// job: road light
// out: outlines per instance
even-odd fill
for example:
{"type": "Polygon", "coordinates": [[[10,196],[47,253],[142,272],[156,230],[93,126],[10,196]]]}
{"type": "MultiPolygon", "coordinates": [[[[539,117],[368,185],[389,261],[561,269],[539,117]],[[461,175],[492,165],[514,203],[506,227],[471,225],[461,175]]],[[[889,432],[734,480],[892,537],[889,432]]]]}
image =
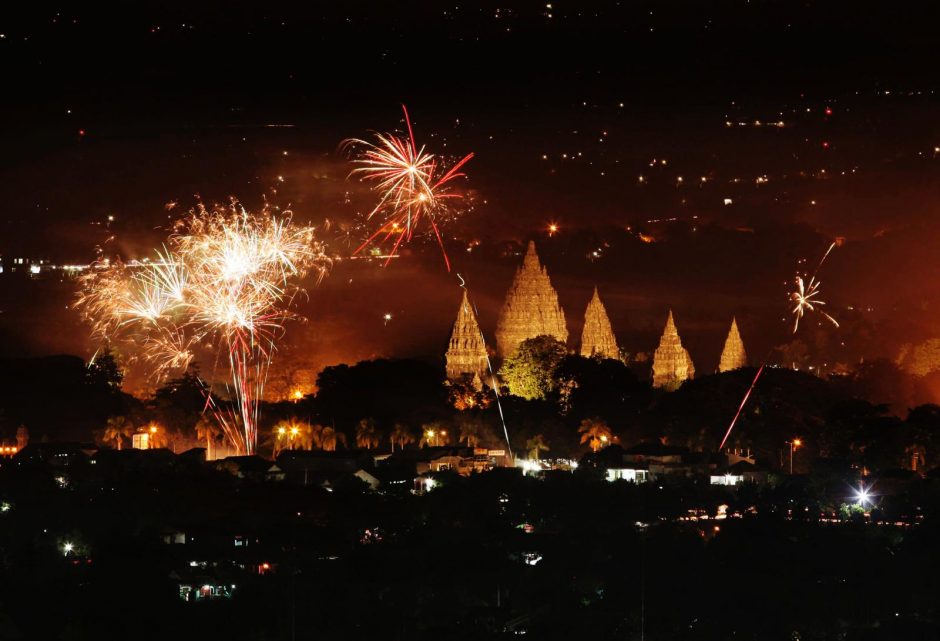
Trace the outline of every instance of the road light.
{"type": "Polygon", "coordinates": [[[785,441],[790,447],[789,473],[793,476],[793,459],[795,450],[802,446],[802,440],[799,438],[795,438],[791,441],[785,441]]]}
{"type": "Polygon", "coordinates": [[[67,556],[73,552],[74,547],[72,543],[70,542],[66,542],[63,546],[63,552],[65,556],[67,556]]]}
{"type": "Polygon", "coordinates": [[[867,488],[862,485],[861,484],[856,492],[856,499],[859,506],[864,508],[867,505],[871,505],[872,501],[870,492],[870,488],[867,488]]]}

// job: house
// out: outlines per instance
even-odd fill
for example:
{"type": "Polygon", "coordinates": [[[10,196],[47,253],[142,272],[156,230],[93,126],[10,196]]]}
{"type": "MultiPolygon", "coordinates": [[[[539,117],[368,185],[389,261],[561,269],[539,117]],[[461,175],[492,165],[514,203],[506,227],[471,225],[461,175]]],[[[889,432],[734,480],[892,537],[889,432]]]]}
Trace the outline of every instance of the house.
{"type": "Polygon", "coordinates": [[[270,463],[258,455],[251,455],[249,456],[234,456],[216,460],[212,462],[216,469],[222,471],[226,471],[240,479],[246,479],[258,481],[265,480],[270,463]]]}
{"type": "Polygon", "coordinates": [[[269,481],[284,482],[305,486],[318,485],[328,489],[341,479],[355,477],[367,484],[370,488],[375,489],[382,483],[372,472],[374,465],[373,457],[366,450],[346,450],[332,451],[310,450],[290,450],[281,453],[274,462],[266,469],[266,476],[269,481]]]}
{"type": "Polygon", "coordinates": [[[618,445],[611,445],[595,453],[587,453],[580,464],[601,473],[608,481],[625,480],[629,482],[642,483],[656,480],[668,476],[689,476],[707,474],[717,468],[717,463],[704,453],[694,453],[683,447],[668,446],[655,443],[642,443],[626,450],[618,445]]]}
{"type": "Polygon", "coordinates": [[[205,574],[183,573],[171,572],[169,578],[177,583],[180,599],[186,602],[194,602],[232,598],[236,588],[236,584],[223,582],[215,575],[205,574]]]}
{"type": "Polygon", "coordinates": [[[488,471],[502,463],[502,459],[505,455],[504,450],[490,450],[486,448],[477,448],[458,446],[440,446],[406,450],[402,450],[393,454],[384,461],[385,464],[397,464],[414,466],[414,475],[418,476],[428,473],[451,471],[467,477],[470,473],[488,471]]]}
{"type": "MultiPolygon", "coordinates": [[[[766,467],[757,463],[752,458],[737,458],[737,461],[722,470],[714,470],[710,476],[710,483],[713,485],[719,485],[734,486],[745,482],[752,483],[762,483],[766,482],[769,473],[766,467]]],[[[734,457],[729,457],[729,461],[735,460],[734,457]]]]}
{"type": "Polygon", "coordinates": [[[91,443],[67,442],[65,443],[30,443],[15,454],[13,460],[17,465],[32,464],[45,464],[55,467],[66,467],[85,462],[98,450],[97,446],[91,443]]]}
{"type": "Polygon", "coordinates": [[[606,472],[606,479],[611,482],[621,480],[636,483],[646,483],[650,478],[648,467],[642,464],[636,464],[628,467],[616,467],[608,468],[606,472]]]}
{"type": "Polygon", "coordinates": [[[648,469],[650,478],[655,479],[667,476],[688,476],[708,474],[717,468],[717,463],[707,453],[691,452],[688,448],[664,445],[660,443],[642,443],[626,450],[623,456],[625,466],[640,469],[645,465],[648,469]]]}

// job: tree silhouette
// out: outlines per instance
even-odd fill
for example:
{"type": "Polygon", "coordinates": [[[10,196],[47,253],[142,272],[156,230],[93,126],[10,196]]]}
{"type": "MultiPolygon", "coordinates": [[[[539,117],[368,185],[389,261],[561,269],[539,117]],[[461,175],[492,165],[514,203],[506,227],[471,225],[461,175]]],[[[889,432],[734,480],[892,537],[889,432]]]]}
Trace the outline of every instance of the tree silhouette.
{"type": "Polygon", "coordinates": [[[123,445],[124,438],[130,439],[135,432],[133,427],[129,421],[123,416],[111,416],[107,421],[102,438],[105,443],[112,443],[116,444],[116,449],[120,451],[123,445]]]}
{"type": "Polygon", "coordinates": [[[206,457],[208,460],[212,460],[212,446],[213,442],[217,442],[222,433],[216,421],[211,416],[203,415],[196,424],[194,429],[198,440],[204,440],[207,448],[206,457]]]}
{"type": "Polygon", "coordinates": [[[390,438],[393,453],[396,443],[399,447],[399,449],[404,449],[405,445],[415,442],[415,438],[411,431],[403,423],[395,423],[390,438]]]}
{"type": "Polygon", "coordinates": [[[379,446],[379,438],[376,430],[375,421],[370,418],[365,418],[360,420],[356,428],[356,445],[360,448],[371,449],[379,446]]]}
{"type": "Polygon", "coordinates": [[[601,419],[595,418],[587,418],[581,421],[578,431],[581,436],[580,441],[581,445],[588,442],[593,452],[596,452],[610,442],[612,438],[611,430],[601,419]]]}
{"type": "Polygon", "coordinates": [[[326,425],[320,432],[319,444],[321,449],[325,451],[335,451],[338,444],[342,444],[343,447],[346,447],[347,443],[346,435],[337,431],[332,427],[326,425]]]}
{"type": "Polygon", "coordinates": [[[460,426],[459,433],[459,441],[466,443],[468,447],[477,447],[479,444],[481,436],[481,428],[478,422],[474,421],[463,421],[460,426]]]}
{"type": "Polygon", "coordinates": [[[540,450],[548,451],[549,447],[545,441],[542,434],[538,434],[527,440],[526,445],[529,454],[529,458],[533,460],[538,460],[540,450]]]}

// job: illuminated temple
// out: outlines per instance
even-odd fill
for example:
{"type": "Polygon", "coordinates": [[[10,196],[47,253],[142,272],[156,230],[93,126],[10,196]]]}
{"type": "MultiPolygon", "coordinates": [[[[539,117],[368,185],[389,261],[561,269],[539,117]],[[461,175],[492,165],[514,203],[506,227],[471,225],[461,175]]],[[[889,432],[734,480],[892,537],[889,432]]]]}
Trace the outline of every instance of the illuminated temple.
{"type": "Polygon", "coordinates": [[[586,309],[584,326],[581,339],[581,356],[590,358],[609,359],[619,359],[619,350],[606,309],[601,300],[596,286],[593,295],[586,309]]]}
{"type": "Polygon", "coordinates": [[[462,299],[453,328],[448,349],[446,353],[446,374],[448,379],[455,381],[467,376],[480,381],[486,380],[487,364],[487,354],[480,328],[472,307],[465,290],[462,299]]]}
{"type": "Polygon", "coordinates": [[[725,372],[741,368],[747,366],[747,358],[743,342],[734,317],[721,355],[719,366],[719,372],[725,372]]]}
{"type": "Polygon", "coordinates": [[[546,268],[541,265],[537,255],[534,242],[530,241],[522,266],[517,270],[512,286],[508,292],[498,320],[496,335],[498,355],[504,358],[512,354],[524,340],[542,335],[549,335],[564,343],[567,339],[568,335],[564,313],[558,301],[557,293],[551,284],[546,268]]]}
{"type": "Polygon", "coordinates": [[[687,380],[694,378],[694,366],[688,351],[683,347],[670,310],[665,328],[658,347],[655,351],[653,362],[653,387],[675,390],[687,380]]]}

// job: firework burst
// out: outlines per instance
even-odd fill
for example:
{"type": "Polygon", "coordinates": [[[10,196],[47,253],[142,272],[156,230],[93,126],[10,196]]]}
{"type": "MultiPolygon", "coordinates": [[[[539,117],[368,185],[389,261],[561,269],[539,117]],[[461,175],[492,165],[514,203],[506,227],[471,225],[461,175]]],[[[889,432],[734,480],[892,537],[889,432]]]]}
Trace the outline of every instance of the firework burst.
{"type": "Polygon", "coordinates": [[[450,264],[440,231],[440,221],[454,212],[447,206],[449,200],[462,197],[451,191],[452,181],[466,175],[460,170],[475,155],[471,152],[448,168],[438,157],[416,144],[407,108],[402,106],[408,133],[405,138],[391,133],[375,134],[375,143],[359,139],[347,139],[341,146],[354,152],[352,162],[356,165],[351,174],[371,183],[373,191],[379,194],[378,203],[366,218],[381,217],[382,223],[352,254],[357,254],[371,244],[392,245],[385,263],[389,263],[402,243],[411,240],[417,228],[426,222],[440,246],[448,271],[450,264]]]}
{"type": "Polygon", "coordinates": [[[793,334],[797,332],[800,321],[807,312],[818,312],[832,323],[835,327],[839,327],[839,323],[830,315],[821,309],[827,304],[820,297],[820,288],[821,282],[815,277],[837,243],[833,241],[818,264],[815,272],[806,279],[804,275],[797,275],[795,279],[796,289],[790,295],[790,299],[794,304],[792,311],[794,318],[793,334]]]}
{"type": "Polygon", "coordinates": [[[82,279],[76,307],[91,324],[96,338],[124,344],[138,358],[148,364],[154,379],[161,379],[171,371],[184,369],[194,360],[196,349],[219,345],[218,358],[227,365],[230,392],[238,409],[227,416],[207,394],[207,409],[213,411],[230,442],[241,452],[253,454],[257,441],[258,402],[262,395],[270,364],[285,321],[295,316],[289,309],[300,289],[295,283],[312,270],[321,279],[330,264],[311,227],[293,225],[289,211],[274,217],[266,208],[259,214],[250,213],[236,201],[209,209],[201,205],[176,225],[166,245],[151,259],[132,269],[121,262],[100,264],[82,279]]]}
{"type": "Polygon", "coordinates": [[[839,323],[830,315],[820,308],[827,304],[819,298],[820,293],[819,290],[821,283],[815,279],[815,276],[810,277],[809,281],[804,282],[803,277],[797,276],[795,280],[796,290],[790,294],[791,301],[795,304],[792,311],[795,318],[793,330],[794,335],[797,332],[800,321],[807,312],[815,312],[817,311],[837,327],[839,327],[839,323]]]}

